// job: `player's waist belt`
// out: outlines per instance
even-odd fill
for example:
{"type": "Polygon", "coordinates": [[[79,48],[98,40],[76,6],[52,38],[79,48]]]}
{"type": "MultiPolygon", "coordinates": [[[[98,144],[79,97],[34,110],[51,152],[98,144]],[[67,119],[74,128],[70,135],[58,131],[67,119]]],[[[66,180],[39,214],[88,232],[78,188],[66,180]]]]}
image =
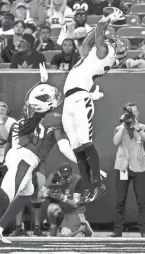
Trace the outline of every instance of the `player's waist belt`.
{"type": "Polygon", "coordinates": [[[66,92],[65,97],[65,98],[68,97],[73,94],[79,91],[87,91],[84,89],[80,88],[76,87],[76,88],[71,89],[66,92]]]}

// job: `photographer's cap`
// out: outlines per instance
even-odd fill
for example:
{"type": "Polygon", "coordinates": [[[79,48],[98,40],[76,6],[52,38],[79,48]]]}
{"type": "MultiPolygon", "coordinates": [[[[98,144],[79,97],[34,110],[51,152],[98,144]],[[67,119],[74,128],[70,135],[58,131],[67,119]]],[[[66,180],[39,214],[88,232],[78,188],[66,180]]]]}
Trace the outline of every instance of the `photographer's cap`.
{"type": "Polygon", "coordinates": [[[58,172],[62,177],[67,176],[71,176],[72,174],[72,168],[70,164],[68,163],[62,163],[59,168],[58,172]]]}

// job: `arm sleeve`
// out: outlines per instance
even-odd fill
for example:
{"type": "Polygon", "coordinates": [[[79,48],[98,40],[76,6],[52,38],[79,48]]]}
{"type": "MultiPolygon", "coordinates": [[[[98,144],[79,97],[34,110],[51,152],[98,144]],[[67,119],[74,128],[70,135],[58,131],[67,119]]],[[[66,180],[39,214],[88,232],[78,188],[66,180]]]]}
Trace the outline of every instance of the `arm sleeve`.
{"type": "Polygon", "coordinates": [[[48,128],[53,127],[56,129],[63,129],[62,124],[62,116],[60,114],[51,112],[47,114],[42,121],[42,126],[43,124],[44,128],[48,128]]]}
{"type": "Polygon", "coordinates": [[[59,127],[61,128],[54,130],[54,135],[57,142],[62,139],[67,139],[67,136],[65,132],[64,131],[62,126],[59,127]]]}

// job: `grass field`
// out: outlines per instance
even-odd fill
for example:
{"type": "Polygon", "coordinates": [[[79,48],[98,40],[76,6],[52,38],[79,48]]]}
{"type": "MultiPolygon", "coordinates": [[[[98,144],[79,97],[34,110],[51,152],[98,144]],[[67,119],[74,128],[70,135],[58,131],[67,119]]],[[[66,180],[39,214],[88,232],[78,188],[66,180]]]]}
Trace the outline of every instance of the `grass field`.
{"type": "Polygon", "coordinates": [[[12,240],[12,244],[7,245],[0,243],[0,253],[17,254],[25,253],[26,254],[34,253],[35,254],[42,254],[46,253],[51,254],[83,254],[90,253],[88,254],[101,253],[99,254],[108,253],[120,254],[132,253],[132,254],[136,253],[140,254],[145,253],[145,239],[140,237],[139,233],[124,233],[123,238],[110,238],[106,237],[107,232],[103,232],[101,233],[94,233],[93,238],[86,238],[82,237],[76,238],[61,238],[57,237],[53,238],[53,237],[49,238],[45,237],[9,237],[8,239],[12,240]]]}

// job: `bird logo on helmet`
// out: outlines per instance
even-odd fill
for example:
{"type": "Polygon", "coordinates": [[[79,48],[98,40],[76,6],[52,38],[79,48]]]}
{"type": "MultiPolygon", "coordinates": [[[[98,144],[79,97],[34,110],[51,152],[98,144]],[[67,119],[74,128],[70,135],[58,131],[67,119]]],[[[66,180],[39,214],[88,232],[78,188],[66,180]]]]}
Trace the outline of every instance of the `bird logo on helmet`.
{"type": "Polygon", "coordinates": [[[61,94],[58,90],[58,89],[47,84],[40,84],[36,86],[32,89],[29,95],[28,101],[30,105],[33,109],[35,112],[42,113],[46,112],[50,110],[52,110],[59,106],[62,103],[61,94]]]}
{"type": "Polygon", "coordinates": [[[40,113],[44,113],[50,110],[52,110],[59,106],[62,103],[61,94],[58,90],[58,89],[47,84],[48,78],[48,74],[44,63],[39,65],[40,71],[40,81],[30,89],[27,93],[25,97],[25,104],[26,102],[28,106],[29,104],[34,111],[35,112],[40,113]]]}

